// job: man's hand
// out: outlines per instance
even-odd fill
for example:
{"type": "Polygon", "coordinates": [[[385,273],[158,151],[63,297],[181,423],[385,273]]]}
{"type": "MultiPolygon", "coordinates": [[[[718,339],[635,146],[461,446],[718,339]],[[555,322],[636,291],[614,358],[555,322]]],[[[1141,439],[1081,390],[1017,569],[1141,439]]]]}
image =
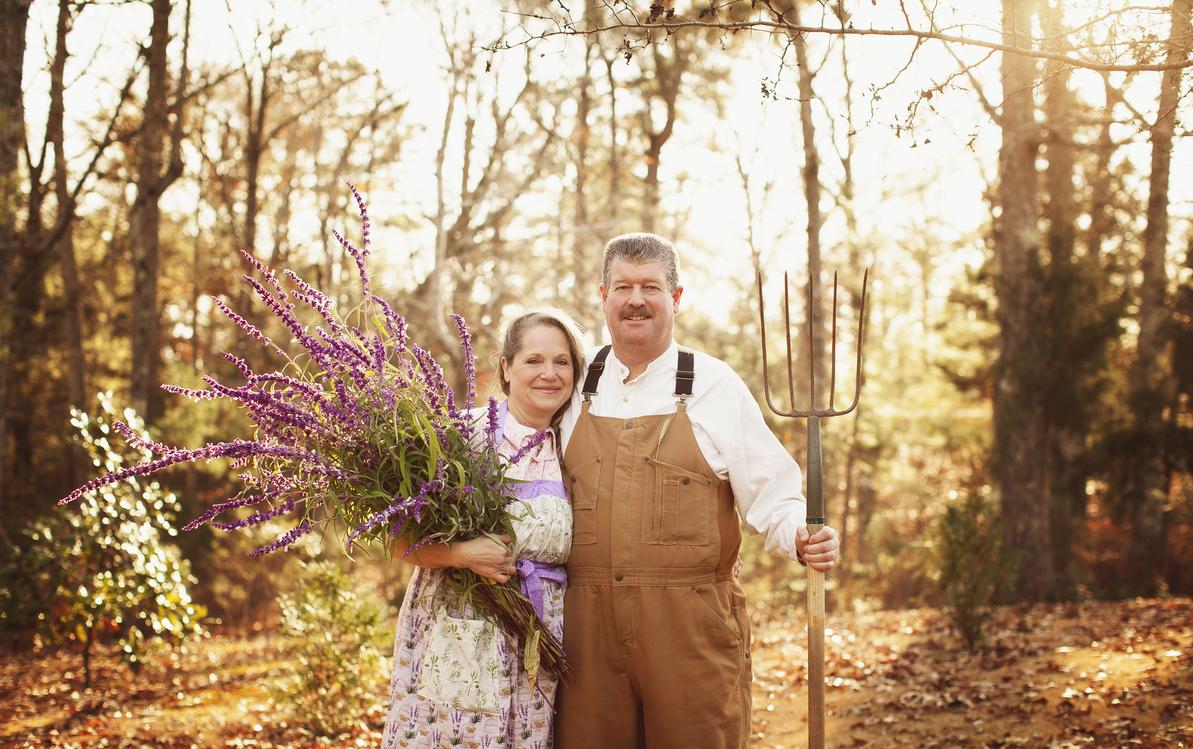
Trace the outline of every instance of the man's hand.
{"type": "Polygon", "coordinates": [[[814,534],[810,535],[807,526],[800,526],[797,530],[796,546],[800,556],[807,565],[814,569],[821,571],[828,571],[834,566],[839,555],[839,549],[840,543],[837,531],[827,524],[814,534]]]}

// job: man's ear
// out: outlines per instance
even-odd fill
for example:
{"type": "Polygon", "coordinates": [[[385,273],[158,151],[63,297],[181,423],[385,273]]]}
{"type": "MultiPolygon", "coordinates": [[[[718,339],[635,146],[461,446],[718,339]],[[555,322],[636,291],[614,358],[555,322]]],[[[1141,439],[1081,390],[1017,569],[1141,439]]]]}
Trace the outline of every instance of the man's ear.
{"type": "Polygon", "coordinates": [[[682,296],[684,289],[682,286],[678,286],[675,290],[672,295],[673,303],[673,311],[678,312],[680,304],[680,300],[682,296]]]}
{"type": "Polygon", "coordinates": [[[600,283],[599,287],[599,291],[601,299],[603,305],[607,299],[607,291],[605,285],[600,283]]]}

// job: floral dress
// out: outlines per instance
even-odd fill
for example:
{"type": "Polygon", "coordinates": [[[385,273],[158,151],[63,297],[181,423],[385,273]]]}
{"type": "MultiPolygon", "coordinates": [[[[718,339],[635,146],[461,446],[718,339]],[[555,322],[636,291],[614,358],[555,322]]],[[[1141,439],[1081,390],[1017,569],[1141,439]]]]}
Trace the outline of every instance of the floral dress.
{"type": "MultiPolygon", "coordinates": [[[[398,617],[388,713],[382,743],[383,749],[438,749],[442,747],[546,749],[552,746],[552,722],[556,680],[542,670],[532,690],[518,644],[490,622],[473,617],[444,582],[444,570],[416,567],[398,617]]],[[[510,508],[515,533],[514,552],[523,588],[542,613],[543,622],[556,637],[562,639],[565,578],[562,567],[571,548],[572,517],[562,479],[553,435],[506,473],[524,483],[515,484],[516,496],[510,508]]],[[[518,423],[501,405],[498,450],[507,457],[515,453],[538,431],[518,423]]]]}

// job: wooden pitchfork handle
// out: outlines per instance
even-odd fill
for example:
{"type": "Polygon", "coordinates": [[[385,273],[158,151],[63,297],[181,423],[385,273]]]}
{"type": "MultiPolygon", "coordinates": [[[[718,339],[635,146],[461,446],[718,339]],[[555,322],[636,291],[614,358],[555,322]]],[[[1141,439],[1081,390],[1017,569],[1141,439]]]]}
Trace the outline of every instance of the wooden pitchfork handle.
{"type": "MultiPolygon", "coordinates": [[[[825,525],[819,419],[845,415],[853,411],[858,404],[863,377],[862,354],[868,274],[868,268],[863,276],[861,297],[857,312],[858,322],[856,365],[853,401],[846,409],[834,408],[836,375],[837,327],[837,276],[834,272],[832,330],[829,364],[829,383],[827,403],[817,408],[816,368],[813,356],[809,357],[808,372],[810,407],[802,410],[796,407],[788,292],[788,276],[784,274],[783,318],[785,327],[787,387],[791,408],[781,408],[772,397],[767,351],[764,292],[761,270],[756,273],[759,304],[760,338],[765,399],[771,410],[780,416],[807,419],[807,529],[812,536],[825,525]]],[[[825,733],[825,656],[824,649],[825,605],[824,574],[808,566],[807,571],[807,606],[808,626],[809,748],[824,749],[825,733]]],[[[809,351],[816,352],[814,319],[816,275],[809,261],[808,304],[808,329],[809,351]]]]}
{"type": "MultiPolygon", "coordinates": [[[[824,573],[808,565],[806,597],[808,623],[808,732],[810,749],[824,749],[825,743],[825,652],[824,647],[825,611],[824,573]]],[[[823,527],[823,523],[812,523],[807,526],[809,533],[813,535],[823,527]]]]}

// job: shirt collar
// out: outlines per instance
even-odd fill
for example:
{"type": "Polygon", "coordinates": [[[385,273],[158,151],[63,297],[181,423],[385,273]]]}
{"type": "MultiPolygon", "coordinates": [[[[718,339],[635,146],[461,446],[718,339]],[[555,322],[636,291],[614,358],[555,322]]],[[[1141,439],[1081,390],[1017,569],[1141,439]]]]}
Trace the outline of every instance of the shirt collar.
{"type": "MultiPolygon", "coordinates": [[[[666,350],[648,364],[645,370],[632,381],[638,381],[649,377],[657,372],[672,369],[677,365],[678,343],[673,338],[666,350]]],[[[618,380],[624,382],[629,370],[616,356],[615,350],[611,350],[610,355],[614,368],[618,373],[618,380]]]]}
{"type": "MultiPolygon", "coordinates": [[[[502,431],[502,438],[508,441],[516,447],[520,448],[533,436],[537,434],[540,430],[524,425],[518,421],[512,412],[507,412],[506,418],[502,431]]],[[[552,430],[547,437],[544,444],[554,439],[554,431],[552,430]]]]}

